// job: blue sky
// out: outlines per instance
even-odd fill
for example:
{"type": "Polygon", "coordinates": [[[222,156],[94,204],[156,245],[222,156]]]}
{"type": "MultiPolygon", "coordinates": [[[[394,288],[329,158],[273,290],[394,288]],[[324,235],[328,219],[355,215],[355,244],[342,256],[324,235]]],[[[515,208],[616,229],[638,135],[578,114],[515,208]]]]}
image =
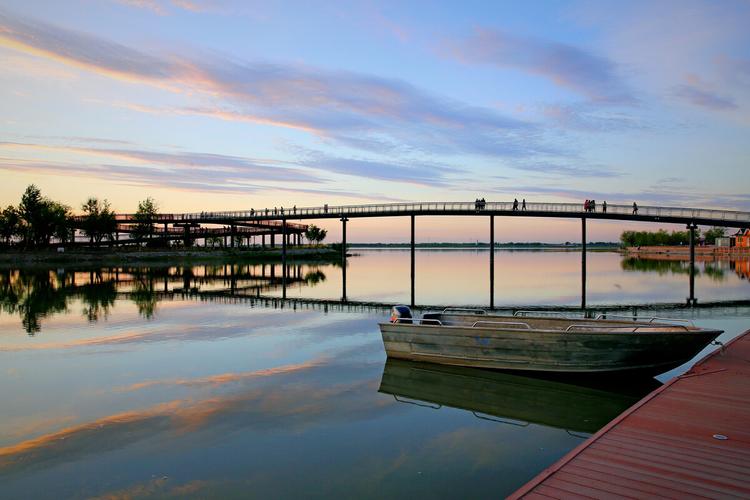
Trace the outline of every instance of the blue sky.
{"type": "MultiPolygon", "coordinates": [[[[750,210],[750,3],[744,2],[413,2],[235,2],[227,0],[146,0],[45,2],[6,0],[0,8],[0,139],[1,203],[16,203],[26,185],[35,182],[47,194],[76,208],[90,194],[109,199],[118,211],[133,211],[139,200],[152,195],[166,212],[421,200],[487,200],[576,201],[592,197],[598,201],[750,210]]],[[[477,221],[449,222],[456,239],[472,240],[483,234],[477,221]]],[[[371,224],[357,239],[388,238],[389,221],[371,224]]],[[[538,239],[521,224],[508,223],[505,239],[538,239]]],[[[545,222],[549,240],[565,239],[572,225],[545,222]]],[[[594,236],[615,237],[623,227],[609,224],[594,229],[594,236]]],[[[441,223],[425,224],[425,238],[441,240],[441,223]]]]}

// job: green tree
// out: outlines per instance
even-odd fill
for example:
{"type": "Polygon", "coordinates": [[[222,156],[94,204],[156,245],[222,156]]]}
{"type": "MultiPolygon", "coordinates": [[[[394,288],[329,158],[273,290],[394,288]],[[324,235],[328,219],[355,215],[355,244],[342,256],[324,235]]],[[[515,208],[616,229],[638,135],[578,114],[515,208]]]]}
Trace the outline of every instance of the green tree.
{"type": "Polygon", "coordinates": [[[13,236],[21,235],[21,220],[18,212],[16,208],[10,205],[0,213],[0,237],[3,238],[5,245],[9,246],[11,244],[13,236]]]}
{"type": "Polygon", "coordinates": [[[153,198],[149,197],[145,200],[139,202],[138,208],[134,216],[135,225],[133,233],[133,237],[140,238],[152,237],[154,230],[154,224],[156,221],[158,214],[158,208],[153,198]]]}
{"type": "Polygon", "coordinates": [[[704,236],[706,244],[710,245],[714,245],[717,239],[725,236],[726,229],[721,227],[714,227],[709,229],[704,232],[704,236]]]}
{"type": "Polygon", "coordinates": [[[320,228],[313,224],[311,224],[307,229],[304,234],[306,238],[310,241],[319,243],[324,240],[327,235],[327,230],[320,228]]]}
{"type": "Polygon", "coordinates": [[[105,238],[112,240],[116,227],[116,222],[115,215],[109,203],[106,199],[103,202],[94,197],[91,197],[81,206],[84,213],[83,227],[85,234],[90,237],[92,241],[99,243],[105,238]]]}
{"type": "Polygon", "coordinates": [[[39,246],[49,244],[51,237],[57,237],[63,242],[67,240],[70,233],[70,208],[63,204],[49,199],[42,196],[40,190],[33,184],[27,187],[18,208],[18,212],[21,222],[20,234],[26,246],[39,246]]]}

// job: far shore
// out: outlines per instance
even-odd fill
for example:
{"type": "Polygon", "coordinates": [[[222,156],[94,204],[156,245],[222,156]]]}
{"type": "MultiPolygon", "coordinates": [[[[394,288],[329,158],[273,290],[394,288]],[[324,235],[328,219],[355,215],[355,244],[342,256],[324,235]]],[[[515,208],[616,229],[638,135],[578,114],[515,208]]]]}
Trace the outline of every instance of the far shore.
{"type": "MultiPolygon", "coordinates": [[[[625,247],[624,252],[628,255],[632,255],[641,257],[656,256],[689,256],[690,252],[690,245],[681,245],[679,246],[653,246],[625,247]]],[[[695,245],[694,250],[696,257],[700,256],[707,257],[737,257],[741,256],[746,257],[750,256],[750,247],[719,247],[712,245],[695,245]]]]}

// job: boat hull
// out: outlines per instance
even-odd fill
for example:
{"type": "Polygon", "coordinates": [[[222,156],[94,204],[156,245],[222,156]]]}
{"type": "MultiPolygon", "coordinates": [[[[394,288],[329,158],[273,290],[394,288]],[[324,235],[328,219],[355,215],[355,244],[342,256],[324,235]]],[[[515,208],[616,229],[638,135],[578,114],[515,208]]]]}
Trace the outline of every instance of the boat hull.
{"type": "Polygon", "coordinates": [[[422,324],[382,323],[380,327],[386,353],[389,357],[450,365],[499,369],[559,372],[596,372],[645,371],[660,373],[683,364],[691,359],[720,334],[719,330],[639,332],[605,331],[568,332],[466,327],[422,324]]]}

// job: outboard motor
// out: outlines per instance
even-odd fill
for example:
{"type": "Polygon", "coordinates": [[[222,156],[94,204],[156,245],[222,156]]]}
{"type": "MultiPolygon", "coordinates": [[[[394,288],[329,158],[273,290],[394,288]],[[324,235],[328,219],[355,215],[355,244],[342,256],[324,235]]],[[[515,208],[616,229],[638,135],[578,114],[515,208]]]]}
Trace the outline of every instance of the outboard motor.
{"type": "Polygon", "coordinates": [[[405,305],[398,305],[391,308],[390,322],[393,323],[411,324],[412,313],[409,307],[405,305]]]}

